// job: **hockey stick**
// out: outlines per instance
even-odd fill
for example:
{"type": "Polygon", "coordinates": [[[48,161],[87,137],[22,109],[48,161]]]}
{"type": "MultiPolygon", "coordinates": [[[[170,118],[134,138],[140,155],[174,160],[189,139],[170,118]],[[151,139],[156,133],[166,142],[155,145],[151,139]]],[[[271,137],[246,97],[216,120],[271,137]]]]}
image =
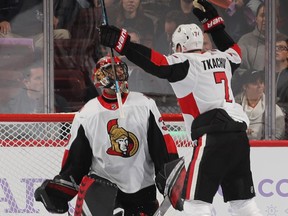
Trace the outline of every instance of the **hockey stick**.
{"type": "Polygon", "coordinates": [[[156,212],[155,212],[153,216],[164,216],[165,214],[171,206],[171,203],[168,196],[167,195],[161,203],[159,207],[156,212]]]}
{"type": "Polygon", "coordinates": [[[169,175],[166,181],[166,183],[164,191],[164,199],[157,210],[154,214],[153,216],[164,216],[165,214],[171,206],[171,203],[169,198],[171,195],[172,189],[176,182],[181,172],[185,165],[185,162],[184,157],[182,157],[175,166],[169,175]]]}
{"type": "MultiPolygon", "coordinates": [[[[111,56],[112,70],[114,74],[115,78],[115,87],[117,99],[118,105],[119,106],[120,118],[124,118],[123,106],[122,101],[120,89],[118,80],[117,79],[115,66],[115,62],[114,57],[115,57],[114,52],[112,47],[110,50],[111,56]]],[[[102,12],[102,24],[104,25],[108,25],[108,18],[107,14],[104,0],[100,0],[102,12]]]]}

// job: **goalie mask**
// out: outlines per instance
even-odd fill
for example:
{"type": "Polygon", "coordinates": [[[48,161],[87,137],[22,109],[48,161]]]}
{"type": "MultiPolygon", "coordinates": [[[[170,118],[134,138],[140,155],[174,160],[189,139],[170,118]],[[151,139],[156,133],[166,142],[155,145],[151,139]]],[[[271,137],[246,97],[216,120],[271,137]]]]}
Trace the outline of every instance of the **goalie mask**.
{"type": "Polygon", "coordinates": [[[125,62],[121,61],[121,59],[117,57],[114,57],[114,61],[115,65],[114,64],[115,74],[114,71],[113,72],[111,57],[107,56],[102,58],[97,62],[96,67],[93,71],[93,78],[92,76],[95,85],[97,86],[101,86],[105,88],[109,88],[113,90],[115,90],[116,89],[115,84],[115,80],[119,82],[119,86],[123,84],[126,84],[127,81],[129,76],[128,72],[128,68],[125,62]],[[116,79],[115,79],[115,75],[116,75],[116,79]]]}
{"type": "Polygon", "coordinates": [[[202,50],[203,46],[203,34],[201,29],[195,24],[182,24],[177,27],[172,36],[172,50],[175,54],[178,43],[182,47],[182,52],[186,52],[196,50],[202,50]]]}

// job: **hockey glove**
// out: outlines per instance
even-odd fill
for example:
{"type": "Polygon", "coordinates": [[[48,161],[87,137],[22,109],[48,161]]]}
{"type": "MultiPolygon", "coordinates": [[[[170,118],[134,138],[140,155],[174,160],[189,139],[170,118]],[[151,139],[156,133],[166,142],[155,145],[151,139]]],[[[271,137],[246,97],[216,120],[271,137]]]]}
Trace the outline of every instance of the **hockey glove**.
{"type": "Polygon", "coordinates": [[[45,180],[39,188],[37,188],[34,194],[35,200],[43,203],[47,211],[51,213],[55,213],[59,214],[67,212],[69,208],[68,205],[68,201],[69,201],[74,198],[73,197],[77,195],[78,192],[74,185],[70,182],[55,177],[54,180],[45,180]]]}
{"type": "Polygon", "coordinates": [[[194,6],[193,11],[194,14],[199,20],[203,25],[204,32],[208,32],[208,33],[216,30],[225,28],[224,21],[222,17],[220,17],[217,11],[211,3],[210,3],[206,0],[194,0],[193,3],[194,6]]]}
{"type": "Polygon", "coordinates": [[[183,206],[182,191],[186,174],[185,163],[183,156],[182,158],[177,159],[172,161],[165,164],[163,169],[156,175],[156,180],[155,178],[156,185],[160,193],[164,195],[164,196],[168,196],[172,206],[176,209],[180,211],[184,210],[183,209],[183,206]]]}
{"type": "Polygon", "coordinates": [[[130,41],[130,37],[125,29],[118,29],[117,27],[113,26],[106,25],[102,25],[101,27],[100,25],[100,43],[105,46],[115,49],[119,54],[124,55],[125,55],[126,52],[128,48],[130,41]]]}

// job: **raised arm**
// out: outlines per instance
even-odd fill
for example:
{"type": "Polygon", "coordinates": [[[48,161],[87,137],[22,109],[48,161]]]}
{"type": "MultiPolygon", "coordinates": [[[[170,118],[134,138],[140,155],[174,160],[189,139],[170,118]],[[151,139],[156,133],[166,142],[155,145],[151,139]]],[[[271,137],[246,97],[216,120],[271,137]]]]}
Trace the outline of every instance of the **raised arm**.
{"type": "MultiPolygon", "coordinates": [[[[229,48],[233,49],[232,53],[233,52],[238,54],[240,58],[242,58],[241,54],[241,50],[239,46],[234,41],[230,36],[225,30],[225,27],[223,18],[219,16],[218,12],[217,11],[212,4],[205,0],[195,0],[193,1],[194,7],[193,12],[194,14],[199,20],[202,23],[204,32],[210,33],[212,37],[214,43],[219,50],[225,52],[229,52],[229,48]]],[[[232,73],[238,66],[239,68],[240,63],[238,63],[230,61],[231,63],[232,69],[232,73]]]]}
{"type": "Polygon", "coordinates": [[[108,47],[115,49],[119,54],[124,55],[132,62],[147,72],[151,74],[160,78],[166,79],[172,82],[183,79],[186,74],[176,74],[175,70],[176,71],[188,71],[189,64],[187,60],[187,62],[182,62],[177,64],[169,65],[165,56],[159,53],[154,50],[144,46],[140,44],[134,43],[130,41],[130,37],[125,29],[119,29],[114,26],[105,25],[100,27],[100,36],[101,44],[108,47]]]}

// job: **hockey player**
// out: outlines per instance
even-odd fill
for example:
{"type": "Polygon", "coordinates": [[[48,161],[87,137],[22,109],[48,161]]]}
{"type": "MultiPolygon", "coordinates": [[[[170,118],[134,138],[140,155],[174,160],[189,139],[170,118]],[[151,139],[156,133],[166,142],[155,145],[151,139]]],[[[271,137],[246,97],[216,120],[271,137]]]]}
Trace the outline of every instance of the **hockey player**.
{"type": "Polygon", "coordinates": [[[211,211],[213,199],[219,187],[221,185],[225,202],[230,202],[232,215],[236,216],[261,216],[260,212],[254,200],[255,195],[250,164],[250,147],[246,132],[249,121],[240,105],[236,104],[231,89],[231,79],[233,71],[241,64],[241,49],[224,30],[224,22],[212,5],[205,0],[194,1],[194,7],[193,11],[203,25],[204,32],[210,33],[215,44],[220,49],[202,52],[203,42],[203,34],[200,28],[195,24],[181,25],[176,29],[172,37],[174,54],[166,56],[144,46],[130,42],[128,33],[123,29],[119,29],[113,26],[103,25],[100,29],[101,44],[113,48],[119,53],[126,56],[130,61],[143,68],[146,72],[169,81],[178,99],[187,129],[191,131],[192,140],[194,140],[195,146],[192,159],[186,176],[182,195],[185,200],[184,205],[184,211],[191,216],[205,216],[212,215],[211,211]]]}
{"type": "Polygon", "coordinates": [[[103,87],[103,94],[89,101],[75,116],[72,124],[70,140],[64,155],[60,173],[52,180],[46,180],[35,192],[35,199],[42,202],[48,211],[54,213],[65,213],[68,209],[68,202],[76,195],[80,184],[75,211],[75,216],[85,215],[102,216],[111,216],[113,211],[117,207],[124,209],[125,216],[152,216],[159,206],[156,196],[155,177],[163,168],[165,163],[179,159],[176,146],[166,127],[154,101],[140,93],[129,91],[127,83],[128,77],[128,69],[126,64],[115,56],[115,71],[121,92],[123,105],[124,118],[119,118],[118,105],[115,92],[115,78],[110,57],[104,57],[98,61],[93,77],[96,85],[103,87]]]}

